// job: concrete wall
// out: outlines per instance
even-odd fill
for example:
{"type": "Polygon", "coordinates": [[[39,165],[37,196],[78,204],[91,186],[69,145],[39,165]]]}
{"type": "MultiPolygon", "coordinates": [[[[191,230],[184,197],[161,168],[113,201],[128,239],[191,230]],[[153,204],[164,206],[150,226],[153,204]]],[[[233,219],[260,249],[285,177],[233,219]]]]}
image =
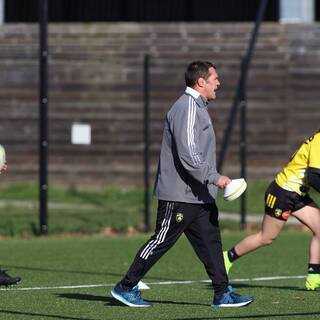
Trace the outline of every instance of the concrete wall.
{"type": "MultiPolygon", "coordinates": [[[[145,54],[151,54],[151,72],[150,113],[152,182],[157,163],[164,117],[167,110],[184,89],[184,72],[188,63],[196,59],[206,59],[216,63],[221,82],[221,88],[217,93],[217,100],[209,105],[217,136],[218,150],[221,144],[238,81],[241,58],[245,54],[253,27],[252,23],[92,23],[88,24],[49,24],[49,183],[67,186],[92,187],[121,185],[126,186],[141,185],[143,181],[143,59],[145,54]],[[88,146],[71,145],[71,127],[74,122],[89,123],[92,127],[92,144],[88,146]]],[[[286,162],[289,156],[302,141],[320,126],[319,98],[320,94],[320,24],[300,25],[282,25],[275,23],[264,23],[260,32],[248,79],[248,177],[272,177],[286,162]]],[[[38,57],[38,44],[39,26],[34,24],[5,24],[0,27],[0,126],[1,142],[6,148],[9,167],[6,181],[38,181],[38,124],[39,114],[38,91],[39,70],[38,57]]],[[[228,151],[223,173],[239,177],[239,126],[237,121],[228,151]]]]}

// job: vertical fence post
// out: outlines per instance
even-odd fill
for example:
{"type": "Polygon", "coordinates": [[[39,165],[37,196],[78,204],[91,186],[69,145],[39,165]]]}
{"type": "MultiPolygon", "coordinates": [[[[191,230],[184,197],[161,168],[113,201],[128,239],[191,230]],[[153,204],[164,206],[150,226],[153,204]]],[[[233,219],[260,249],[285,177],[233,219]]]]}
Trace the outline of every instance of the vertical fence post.
{"type": "MultiPolygon", "coordinates": [[[[246,116],[247,108],[246,101],[245,97],[244,97],[240,104],[241,120],[241,138],[240,147],[241,169],[241,177],[245,179],[246,181],[246,164],[247,156],[246,135],[246,116]]],[[[246,226],[246,192],[244,192],[241,197],[241,209],[240,230],[244,230],[246,226]]]]}
{"type": "Polygon", "coordinates": [[[149,112],[149,60],[149,55],[145,55],[144,60],[144,223],[146,232],[150,231],[150,212],[149,189],[149,156],[150,158],[149,149],[149,143],[150,139],[149,134],[149,123],[150,119],[149,112]]]}
{"type": "MultiPolygon", "coordinates": [[[[246,105],[246,85],[247,75],[252,57],[260,25],[262,21],[267,3],[267,0],[260,0],[258,11],[254,28],[247,52],[242,61],[241,68],[241,74],[236,93],[231,110],[227,126],[223,140],[217,166],[218,172],[221,172],[223,165],[224,159],[231,135],[239,103],[241,108],[241,142],[240,146],[241,166],[241,177],[246,178],[246,105]]],[[[244,193],[241,199],[241,217],[240,228],[244,230],[246,223],[246,194],[244,193]]]]}
{"type": "MultiPolygon", "coordinates": [[[[259,30],[264,14],[267,3],[267,0],[261,0],[260,3],[257,14],[255,25],[247,53],[243,60],[242,65],[242,77],[240,81],[240,96],[241,118],[241,141],[240,146],[241,168],[241,177],[246,178],[247,156],[246,128],[247,120],[246,121],[247,105],[247,97],[246,93],[247,87],[247,75],[252,57],[254,49],[255,44],[257,40],[259,30]]],[[[241,210],[240,229],[244,230],[246,226],[246,193],[243,193],[241,197],[241,210]]]]}
{"type": "Polygon", "coordinates": [[[47,27],[48,5],[48,0],[40,0],[39,4],[40,30],[40,51],[39,55],[40,60],[39,81],[39,111],[40,115],[39,124],[39,161],[40,191],[39,199],[40,203],[39,207],[40,209],[40,234],[48,234],[47,208],[47,193],[48,189],[47,178],[48,132],[48,127],[47,110],[48,106],[47,83],[48,53],[47,44],[47,27]]]}

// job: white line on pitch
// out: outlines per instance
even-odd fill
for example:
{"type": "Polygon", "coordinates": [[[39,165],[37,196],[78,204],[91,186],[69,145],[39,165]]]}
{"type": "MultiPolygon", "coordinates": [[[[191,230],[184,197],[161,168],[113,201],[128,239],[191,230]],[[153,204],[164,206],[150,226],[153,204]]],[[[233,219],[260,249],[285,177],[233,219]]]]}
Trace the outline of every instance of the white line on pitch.
{"type": "Polygon", "coordinates": [[[44,287],[40,287],[22,288],[4,288],[0,289],[2,291],[7,291],[5,290],[12,291],[12,290],[19,291],[38,290],[42,290],[59,289],[70,289],[81,288],[100,287],[106,287],[113,286],[116,284],[96,284],[92,285],[85,285],[67,286],[62,286],[44,287]]]}
{"type": "MultiPolygon", "coordinates": [[[[6,290],[10,291],[14,290],[15,291],[42,290],[61,289],[73,289],[82,288],[105,287],[114,287],[116,284],[93,284],[91,285],[86,285],[64,286],[42,287],[20,288],[1,288],[0,291],[6,291],[6,290]]],[[[230,282],[238,282],[261,281],[282,280],[291,279],[295,279],[306,278],[306,275],[299,275],[295,276],[283,276],[267,277],[245,278],[235,279],[231,279],[230,282]]],[[[144,284],[151,285],[167,285],[182,284],[205,283],[210,283],[212,280],[190,280],[188,281],[176,281],[154,282],[149,282],[144,284]]]]}

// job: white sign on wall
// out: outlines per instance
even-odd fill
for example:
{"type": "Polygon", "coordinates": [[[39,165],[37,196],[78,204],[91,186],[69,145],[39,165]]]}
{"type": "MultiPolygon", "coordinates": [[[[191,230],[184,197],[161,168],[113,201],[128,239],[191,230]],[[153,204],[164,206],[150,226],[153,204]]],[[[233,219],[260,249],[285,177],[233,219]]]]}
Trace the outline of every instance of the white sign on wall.
{"type": "Polygon", "coordinates": [[[74,144],[90,145],[91,143],[91,125],[87,124],[75,123],[73,125],[72,123],[71,138],[71,143],[74,144]]]}
{"type": "Polygon", "coordinates": [[[310,23],[314,22],[315,18],[315,5],[314,0],[280,0],[279,13],[279,23],[310,23]]]}
{"type": "Polygon", "coordinates": [[[4,6],[4,1],[6,0],[0,0],[0,25],[4,23],[4,19],[5,19],[4,15],[4,11],[5,7],[4,6]]]}

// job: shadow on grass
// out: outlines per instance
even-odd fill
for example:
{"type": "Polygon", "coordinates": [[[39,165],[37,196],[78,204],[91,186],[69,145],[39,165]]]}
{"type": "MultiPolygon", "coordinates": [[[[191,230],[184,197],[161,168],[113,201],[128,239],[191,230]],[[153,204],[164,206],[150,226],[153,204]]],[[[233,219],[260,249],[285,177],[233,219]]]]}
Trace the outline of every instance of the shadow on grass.
{"type": "Polygon", "coordinates": [[[96,319],[85,318],[81,318],[65,316],[50,314],[35,313],[23,312],[14,311],[8,310],[2,310],[4,309],[0,310],[0,315],[1,313],[5,314],[15,316],[13,315],[20,316],[28,316],[37,317],[33,319],[37,319],[38,316],[40,318],[38,319],[43,319],[43,317],[56,319],[75,320],[94,320],[96,319]]]}
{"type": "MultiPolygon", "coordinates": [[[[94,275],[111,276],[117,277],[117,278],[121,279],[124,275],[124,273],[119,273],[101,272],[89,271],[69,270],[59,269],[41,268],[22,266],[7,265],[1,264],[2,269],[12,269],[10,268],[25,270],[36,271],[47,272],[68,273],[74,274],[75,273],[79,274],[94,275]]],[[[178,278],[180,279],[168,278],[151,276],[149,277],[148,276],[144,277],[144,280],[147,279],[165,281],[184,281],[184,279],[178,278]]]]}
{"type": "Polygon", "coordinates": [[[207,303],[208,304],[196,303],[183,302],[169,301],[160,300],[162,301],[155,300],[152,300],[148,299],[147,301],[157,304],[164,304],[173,305],[190,306],[203,306],[207,307],[210,305],[207,303]]]}
{"type": "MultiPolygon", "coordinates": [[[[230,281],[230,285],[231,285],[233,289],[249,288],[253,288],[272,289],[288,290],[295,291],[300,291],[307,292],[305,288],[303,288],[295,286],[283,286],[267,285],[249,284],[237,284],[231,282],[233,281],[230,281]]],[[[212,289],[211,285],[206,285],[206,289],[208,290],[212,290],[212,289]]]]}
{"type": "MultiPolygon", "coordinates": [[[[108,306],[121,306],[126,307],[124,304],[115,299],[111,297],[105,296],[100,296],[84,294],[65,293],[63,294],[55,294],[57,297],[62,298],[73,299],[77,300],[98,301],[106,302],[107,307],[108,306]]],[[[166,301],[150,300],[148,299],[147,301],[152,303],[159,304],[181,305],[202,306],[208,306],[208,304],[194,303],[184,302],[166,301]]]]}
{"type": "Polygon", "coordinates": [[[315,315],[320,315],[320,312],[311,312],[309,313],[295,313],[275,314],[268,314],[250,315],[238,316],[240,315],[232,316],[227,316],[207,317],[198,317],[178,318],[172,318],[172,320],[203,320],[224,319],[250,319],[269,318],[275,318],[288,317],[291,319],[295,319],[295,317],[300,317],[297,319],[304,319],[307,317],[312,317],[313,320],[315,315]]]}
{"type": "Polygon", "coordinates": [[[65,294],[55,294],[58,298],[71,299],[77,300],[96,301],[106,302],[107,304],[107,306],[117,306],[126,307],[124,304],[113,298],[105,296],[100,296],[85,294],[63,293],[65,294]]]}
{"type": "Polygon", "coordinates": [[[306,289],[300,287],[294,286],[284,286],[266,285],[248,284],[237,284],[231,283],[232,287],[235,288],[256,288],[275,289],[286,290],[297,291],[301,291],[306,292],[306,289]]]}
{"type": "Polygon", "coordinates": [[[107,306],[115,306],[128,307],[114,298],[104,296],[100,296],[85,294],[63,293],[65,294],[55,294],[58,298],[71,299],[78,300],[95,301],[99,301],[106,302],[107,304],[107,306]]]}
{"type": "Polygon", "coordinates": [[[99,296],[87,294],[69,293],[62,293],[60,294],[55,294],[57,297],[62,298],[73,299],[78,300],[95,301],[99,301],[106,302],[108,299],[108,297],[103,296],[99,296]]]}

